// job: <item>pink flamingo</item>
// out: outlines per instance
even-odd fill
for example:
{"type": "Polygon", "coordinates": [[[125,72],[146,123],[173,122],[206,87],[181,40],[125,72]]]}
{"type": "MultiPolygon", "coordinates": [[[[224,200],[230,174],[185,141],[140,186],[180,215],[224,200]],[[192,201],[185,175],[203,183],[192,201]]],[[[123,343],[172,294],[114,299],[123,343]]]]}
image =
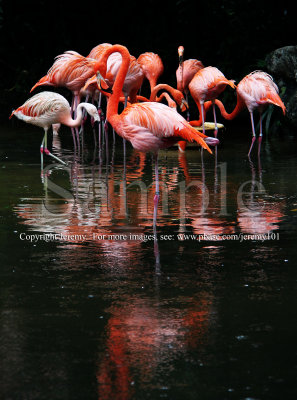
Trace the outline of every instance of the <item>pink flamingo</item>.
{"type": "Polygon", "coordinates": [[[44,128],[44,137],[42,141],[40,149],[41,155],[41,165],[43,170],[43,153],[52,157],[65,165],[65,162],[52,154],[47,148],[47,134],[48,130],[52,125],[55,132],[59,126],[56,124],[63,124],[72,127],[76,127],[80,125],[82,120],[82,109],[84,108],[94,120],[99,121],[99,116],[96,107],[88,103],[80,103],[77,108],[77,115],[76,119],[72,119],[71,114],[71,109],[68,101],[61,95],[57,93],[44,91],[37,94],[28,99],[24,104],[11,113],[10,118],[14,115],[19,119],[31,124],[44,128]]]}
{"type": "Polygon", "coordinates": [[[161,58],[158,54],[151,52],[145,52],[139,56],[137,60],[139,64],[140,64],[143,70],[145,76],[148,80],[150,84],[151,93],[153,89],[157,84],[157,81],[164,71],[164,66],[161,58]]]}
{"type": "Polygon", "coordinates": [[[213,109],[215,125],[215,138],[217,134],[217,125],[215,109],[215,104],[214,100],[224,91],[227,85],[232,86],[230,87],[235,88],[234,81],[229,80],[225,77],[221,71],[214,67],[209,66],[202,69],[197,72],[189,84],[189,88],[191,95],[196,103],[202,118],[203,133],[205,133],[204,120],[204,102],[208,100],[212,101],[213,105],[213,109]]]}
{"type": "Polygon", "coordinates": [[[279,91],[277,86],[270,75],[262,71],[257,70],[249,74],[242,79],[237,86],[237,103],[233,111],[229,115],[226,111],[222,102],[218,100],[215,101],[219,108],[223,117],[228,120],[234,119],[240,111],[242,111],[246,106],[250,114],[252,129],[252,140],[248,155],[249,158],[254,143],[256,139],[256,135],[254,125],[253,113],[255,109],[258,109],[260,114],[260,131],[258,139],[258,155],[260,155],[262,136],[262,113],[266,106],[270,104],[273,104],[281,108],[285,115],[286,110],[285,106],[278,94],[279,91]]]}
{"type": "Polygon", "coordinates": [[[126,107],[121,114],[118,114],[118,106],[124,83],[130,62],[130,55],[126,47],[119,45],[115,45],[105,51],[101,60],[96,64],[95,69],[99,85],[101,81],[106,76],[107,62],[110,55],[116,52],[120,53],[122,57],[122,62],[113,86],[113,93],[108,101],[107,110],[107,119],[118,134],[125,139],[129,140],[134,148],[139,151],[146,152],[153,152],[155,160],[155,175],[156,179],[155,183],[156,187],[154,201],[154,226],[156,222],[157,206],[159,198],[158,153],[159,150],[170,146],[181,139],[192,141],[196,141],[199,145],[211,152],[207,143],[215,145],[219,142],[214,138],[208,138],[203,134],[199,133],[187,123],[187,121],[173,109],[163,104],[154,102],[135,103],[126,107]]]}

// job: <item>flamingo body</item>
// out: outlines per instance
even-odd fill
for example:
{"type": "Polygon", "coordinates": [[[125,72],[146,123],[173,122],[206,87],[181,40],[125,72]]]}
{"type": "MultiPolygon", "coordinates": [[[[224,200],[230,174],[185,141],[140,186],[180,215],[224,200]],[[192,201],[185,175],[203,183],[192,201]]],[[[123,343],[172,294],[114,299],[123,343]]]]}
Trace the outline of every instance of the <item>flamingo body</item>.
{"type": "Polygon", "coordinates": [[[148,80],[150,84],[151,92],[156,85],[158,80],[158,79],[162,74],[164,71],[164,66],[162,60],[158,54],[151,52],[147,52],[140,55],[137,60],[138,62],[141,66],[145,76],[148,80]]]}
{"type": "Polygon", "coordinates": [[[235,87],[234,82],[229,80],[225,78],[224,74],[215,67],[210,66],[199,70],[195,75],[191,81],[189,85],[190,92],[195,101],[204,102],[208,100],[213,100],[219,96],[223,92],[227,85],[229,85],[234,88],[235,87]]]}
{"type": "Polygon", "coordinates": [[[189,59],[187,60],[186,60],[181,63],[176,71],[177,89],[183,92],[187,93],[189,89],[189,84],[197,72],[204,68],[202,62],[196,59],[189,59]]]}
{"type": "MultiPolygon", "coordinates": [[[[33,96],[11,114],[10,118],[14,115],[19,119],[31,124],[41,127],[45,129],[49,129],[51,125],[60,123],[72,127],[76,127],[80,125],[82,117],[81,112],[80,112],[74,121],[71,116],[69,102],[60,94],[53,92],[44,91],[33,96]]],[[[100,120],[95,106],[88,103],[80,103],[78,110],[85,108],[90,115],[96,120],[100,120]]]]}
{"type": "MultiPolygon", "coordinates": [[[[140,65],[134,56],[130,56],[130,61],[127,73],[123,84],[122,91],[126,99],[130,95],[130,101],[135,103],[136,99],[136,95],[142,84],[144,77],[144,73],[140,65]]],[[[107,62],[107,68],[106,81],[109,86],[113,86],[114,83],[122,62],[122,58],[120,53],[116,52],[110,55],[107,62]]]]}
{"type": "Polygon", "coordinates": [[[83,87],[87,79],[91,77],[94,73],[94,67],[96,60],[89,58],[85,57],[74,51],[66,51],[66,52],[56,57],[56,59],[54,63],[47,73],[47,75],[42,78],[32,87],[31,92],[37,87],[43,85],[48,85],[57,87],[60,86],[67,88],[77,95],[82,87],[83,87]]]}
{"type": "Polygon", "coordinates": [[[261,109],[269,104],[273,104],[282,108],[283,113],[285,113],[286,109],[284,105],[279,96],[279,91],[277,86],[270,75],[262,71],[254,71],[248,75],[244,78],[240,82],[237,87],[237,92],[244,102],[250,113],[251,112],[258,108],[261,109]]]}
{"type": "Polygon", "coordinates": [[[156,152],[160,149],[164,149],[172,145],[181,139],[189,141],[196,141],[200,145],[211,152],[208,146],[204,141],[205,135],[197,134],[197,131],[189,125],[181,115],[177,113],[175,109],[160,103],[154,102],[147,102],[129,105],[118,117],[112,118],[108,121],[115,127],[117,133],[125,139],[130,141],[132,145],[136,150],[146,152],[156,152]]]}

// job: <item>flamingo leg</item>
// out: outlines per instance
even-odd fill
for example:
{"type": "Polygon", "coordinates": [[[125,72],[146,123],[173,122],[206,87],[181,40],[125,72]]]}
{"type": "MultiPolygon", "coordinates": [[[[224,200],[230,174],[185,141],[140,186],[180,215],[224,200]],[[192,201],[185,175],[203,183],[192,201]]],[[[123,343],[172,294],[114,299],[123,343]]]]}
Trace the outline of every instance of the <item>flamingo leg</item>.
{"type": "MultiPolygon", "coordinates": [[[[126,141],[123,137],[123,157],[126,158],[126,141]]],[[[124,109],[127,107],[128,98],[129,97],[125,96],[124,109]]]]}
{"type": "Polygon", "coordinates": [[[43,150],[45,139],[46,133],[47,135],[47,131],[45,128],[45,131],[43,139],[40,146],[41,163],[41,168],[43,171],[43,150]]]}
{"type": "MultiPolygon", "coordinates": [[[[190,112],[188,107],[187,112],[187,120],[189,123],[190,119],[190,112]]],[[[187,104],[189,104],[188,93],[187,91],[186,96],[186,100],[187,104]]]]}
{"type": "Polygon", "coordinates": [[[261,148],[262,138],[262,115],[260,112],[260,131],[258,139],[258,158],[260,155],[261,148]]]}
{"type": "Polygon", "coordinates": [[[44,153],[49,156],[53,158],[59,162],[65,165],[67,165],[66,163],[56,156],[51,153],[47,148],[47,129],[45,129],[45,132],[44,137],[41,144],[40,148],[41,158],[41,169],[43,169],[43,155],[44,153]]]}
{"type": "Polygon", "coordinates": [[[216,114],[215,107],[215,101],[212,102],[213,110],[213,114],[215,126],[215,128],[214,135],[216,139],[218,131],[217,124],[216,114]]]}
{"type": "Polygon", "coordinates": [[[202,124],[203,130],[203,134],[205,134],[205,122],[204,107],[204,101],[200,101],[201,108],[202,124]]]}
{"type": "Polygon", "coordinates": [[[248,157],[250,157],[250,154],[253,147],[254,143],[256,139],[255,129],[254,125],[253,112],[250,112],[251,121],[252,129],[252,140],[250,148],[248,153],[248,157]]]}
{"type": "Polygon", "coordinates": [[[109,155],[108,140],[108,123],[106,119],[104,126],[105,138],[106,154],[106,159],[108,163],[109,155]]]}
{"type": "MultiPolygon", "coordinates": [[[[73,136],[74,150],[76,154],[77,145],[76,142],[75,132],[74,128],[71,128],[72,138],[73,136]]],[[[72,118],[73,116],[75,105],[75,95],[72,96],[71,109],[70,111],[72,118]]]]}
{"type": "Polygon", "coordinates": [[[157,211],[159,199],[159,183],[158,164],[158,153],[155,153],[154,157],[155,165],[155,188],[154,205],[153,224],[153,226],[156,226],[157,216],[157,211]]]}
{"type": "MultiPolygon", "coordinates": [[[[75,95],[74,106],[74,119],[76,119],[77,113],[77,108],[79,103],[79,99],[80,100],[78,95],[75,95]]],[[[79,131],[77,127],[73,129],[75,129],[75,130],[78,146],[79,150],[80,148],[80,140],[79,131]]]]}
{"type": "MultiPolygon", "coordinates": [[[[204,118],[205,120],[204,115],[204,102],[202,101],[200,101],[201,110],[202,122],[203,134],[205,134],[205,122],[204,118]]],[[[201,156],[203,159],[203,147],[201,147],[201,156]]]]}

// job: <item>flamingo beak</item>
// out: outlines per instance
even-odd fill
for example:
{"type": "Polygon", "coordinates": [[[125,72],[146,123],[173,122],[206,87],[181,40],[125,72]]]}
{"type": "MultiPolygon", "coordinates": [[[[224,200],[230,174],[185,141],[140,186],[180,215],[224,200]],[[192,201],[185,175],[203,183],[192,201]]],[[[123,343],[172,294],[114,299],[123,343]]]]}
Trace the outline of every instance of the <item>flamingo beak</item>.
{"type": "Polygon", "coordinates": [[[100,117],[98,111],[95,115],[94,113],[94,117],[92,118],[94,118],[94,122],[96,122],[96,121],[100,122],[100,117]]]}
{"type": "Polygon", "coordinates": [[[178,51],[179,61],[179,65],[181,65],[183,61],[184,46],[183,48],[183,46],[179,46],[178,51]]]}
{"type": "MultiPolygon", "coordinates": [[[[106,91],[110,93],[110,89],[111,90],[104,78],[102,76],[100,72],[98,70],[96,75],[97,77],[97,81],[98,87],[101,91],[102,90],[106,91]]],[[[112,91],[111,92],[112,94],[112,91]]]]}
{"type": "Polygon", "coordinates": [[[230,86],[234,89],[236,89],[235,80],[230,80],[229,83],[230,81],[230,86]]]}
{"type": "Polygon", "coordinates": [[[182,112],[187,111],[185,110],[189,108],[188,104],[185,99],[182,99],[181,101],[180,108],[182,112]]]}

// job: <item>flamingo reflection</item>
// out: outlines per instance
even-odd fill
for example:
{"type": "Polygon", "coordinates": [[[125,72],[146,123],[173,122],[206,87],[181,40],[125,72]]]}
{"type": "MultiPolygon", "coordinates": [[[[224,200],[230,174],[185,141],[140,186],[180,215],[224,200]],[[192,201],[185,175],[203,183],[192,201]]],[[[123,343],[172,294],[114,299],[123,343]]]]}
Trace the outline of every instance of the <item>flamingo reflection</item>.
{"type": "MultiPolygon", "coordinates": [[[[114,399],[125,400],[133,398],[135,385],[142,386],[151,381],[161,370],[166,376],[166,366],[175,359],[179,357],[184,357],[185,353],[198,349],[202,350],[207,344],[207,333],[213,316],[212,295],[207,292],[201,292],[198,297],[194,296],[190,299],[180,299],[191,305],[184,308],[174,309],[162,304],[158,297],[151,302],[138,296],[131,298],[127,295],[122,297],[120,304],[114,304],[106,311],[111,314],[106,329],[106,338],[104,355],[99,360],[97,377],[99,399],[104,400],[114,399]]],[[[167,379],[163,375],[163,380],[167,379]]]]}

